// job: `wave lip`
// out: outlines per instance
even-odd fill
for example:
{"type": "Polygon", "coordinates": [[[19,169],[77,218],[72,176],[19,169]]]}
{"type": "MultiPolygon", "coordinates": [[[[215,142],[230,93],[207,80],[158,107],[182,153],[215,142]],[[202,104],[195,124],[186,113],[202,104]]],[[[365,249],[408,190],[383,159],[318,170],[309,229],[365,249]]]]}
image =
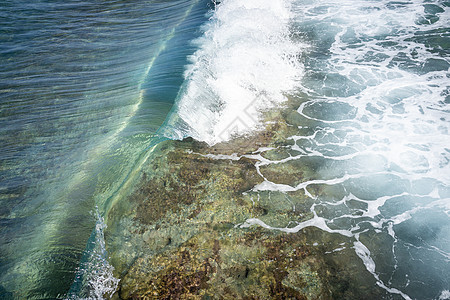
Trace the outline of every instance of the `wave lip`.
{"type": "Polygon", "coordinates": [[[291,16],[289,4],[282,0],[228,0],[217,5],[212,17],[203,29],[205,31],[202,37],[194,41],[198,49],[189,59],[189,64],[185,73],[185,81],[179,93],[173,119],[168,122],[171,132],[165,135],[171,138],[181,138],[187,136],[212,144],[227,140],[236,135],[244,134],[261,127],[260,112],[286,100],[284,94],[295,87],[302,73],[302,66],[297,59],[304,46],[290,39],[290,20],[291,16]]]}

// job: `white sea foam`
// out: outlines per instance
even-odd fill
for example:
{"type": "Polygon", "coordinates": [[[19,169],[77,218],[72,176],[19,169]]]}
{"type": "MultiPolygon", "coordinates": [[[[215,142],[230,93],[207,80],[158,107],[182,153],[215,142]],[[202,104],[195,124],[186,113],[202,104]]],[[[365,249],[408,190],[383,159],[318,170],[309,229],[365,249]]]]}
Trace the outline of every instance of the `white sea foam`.
{"type": "Polygon", "coordinates": [[[322,56],[318,55],[305,64],[305,76],[302,82],[302,92],[309,94],[309,99],[301,103],[298,112],[305,121],[298,129],[303,133],[289,138],[296,143],[289,148],[291,156],[277,160],[269,160],[259,153],[251,158],[258,160],[257,169],[264,181],[251,190],[259,196],[281,193],[289,194],[302,190],[310,202],[313,218],[306,220],[291,219],[299,225],[293,227],[274,226],[269,218],[248,220],[240,226],[257,226],[288,232],[297,232],[307,227],[316,227],[331,233],[337,233],[352,238],[355,252],[375,279],[380,287],[390,293],[399,295],[405,299],[438,297],[439,293],[448,298],[448,290],[441,289],[448,286],[449,270],[442,268],[450,256],[449,232],[450,162],[449,71],[450,61],[447,50],[439,46],[443,28],[448,27],[450,9],[445,3],[416,0],[402,2],[384,1],[339,1],[299,0],[293,2],[292,10],[298,23],[294,25],[320,41],[312,48],[328,45],[322,56]],[[265,170],[291,168],[304,164],[314,162],[314,174],[301,182],[278,178],[270,180],[264,176],[265,170]],[[314,187],[340,191],[336,195],[331,192],[315,193],[314,187]],[[432,292],[423,290],[426,285],[432,292]]]}
{"type": "Polygon", "coordinates": [[[260,114],[262,110],[276,106],[286,100],[284,93],[293,89],[302,73],[301,65],[298,61],[298,56],[304,47],[299,43],[294,43],[290,38],[290,18],[289,1],[279,0],[225,0],[219,4],[210,20],[204,27],[205,34],[194,43],[200,48],[190,58],[190,64],[185,74],[185,82],[178,96],[175,112],[167,123],[169,130],[164,133],[170,137],[181,138],[185,136],[191,136],[199,140],[212,144],[230,139],[233,136],[247,133],[261,126],[260,114]]]}
{"type": "Polygon", "coordinates": [[[97,220],[96,227],[92,237],[93,239],[90,243],[90,249],[85,254],[86,258],[82,263],[78,271],[73,285],[66,298],[66,299],[77,300],[81,299],[88,300],[94,300],[109,299],[114,293],[117,290],[120,279],[114,278],[114,267],[109,263],[104,238],[104,230],[107,228],[103,218],[97,210],[96,214],[97,220]]]}
{"type": "Polygon", "coordinates": [[[360,153],[361,149],[372,154],[378,154],[388,159],[387,165],[398,166],[407,172],[422,173],[450,184],[450,172],[448,143],[450,128],[446,106],[443,100],[448,93],[448,57],[439,56],[422,43],[415,42],[418,30],[430,30],[442,28],[448,20],[450,11],[446,9],[437,14],[439,20],[432,24],[420,25],[421,20],[425,17],[423,1],[416,0],[397,4],[386,1],[330,1],[318,3],[314,1],[299,1],[298,16],[318,21],[335,20],[335,29],[339,30],[330,49],[331,56],[326,69],[330,77],[338,74],[346,84],[342,86],[340,91],[324,80],[322,97],[302,104],[298,111],[307,118],[328,124],[323,130],[324,134],[329,128],[336,125],[347,132],[346,144],[360,153]],[[337,115],[310,114],[320,109],[338,110],[342,107],[346,108],[337,115]],[[434,62],[437,66],[429,67],[434,62]],[[348,127],[344,122],[351,122],[348,127]]]}
{"type": "MultiPolygon", "coordinates": [[[[247,193],[257,193],[258,200],[266,195],[303,191],[309,202],[312,219],[291,219],[285,227],[272,224],[270,218],[246,220],[240,227],[256,226],[293,233],[311,226],[350,238],[355,252],[382,289],[407,299],[430,297],[419,291],[419,282],[437,289],[434,298],[441,292],[446,297],[448,282],[448,270],[440,270],[441,261],[448,262],[450,247],[448,240],[449,225],[450,170],[448,84],[450,60],[444,49],[432,45],[435,40],[444,36],[435,33],[448,25],[450,9],[442,2],[370,0],[297,0],[288,5],[280,0],[243,1],[225,0],[220,4],[206,27],[204,36],[196,41],[199,50],[192,56],[174,113],[168,123],[167,136],[179,138],[189,136],[213,144],[258,128],[260,111],[283,102],[285,93],[297,88],[310,97],[298,107],[298,113],[307,122],[298,128],[303,133],[290,138],[295,144],[287,147],[290,156],[277,160],[269,159],[264,153],[266,149],[244,156],[257,160],[256,168],[263,181],[247,193]],[[301,166],[304,162],[315,162],[313,175],[303,181],[270,180],[264,176],[265,169],[301,166]],[[306,59],[304,67],[298,63],[297,55],[306,48],[288,34],[296,29],[312,39],[311,54],[318,48],[327,48],[324,52],[306,59]],[[315,187],[342,191],[341,196],[316,193],[315,187]],[[409,255],[414,263],[406,262],[400,255],[409,255]],[[379,260],[390,260],[393,264],[389,265],[379,260]],[[397,274],[408,274],[406,280],[397,274]]],[[[213,155],[215,159],[239,159],[239,156],[213,155]]]]}
{"type": "Polygon", "coordinates": [[[412,299],[406,294],[395,288],[391,288],[386,286],[379,278],[378,274],[375,271],[376,265],[373,259],[372,259],[370,250],[362,243],[358,241],[354,243],[354,248],[356,253],[361,259],[369,272],[374,276],[377,281],[377,285],[384,289],[392,294],[397,294],[401,295],[404,299],[408,300],[412,299]]]}
{"type": "Polygon", "coordinates": [[[446,300],[450,299],[450,291],[448,290],[443,290],[440,295],[439,298],[439,300],[446,300]]]}

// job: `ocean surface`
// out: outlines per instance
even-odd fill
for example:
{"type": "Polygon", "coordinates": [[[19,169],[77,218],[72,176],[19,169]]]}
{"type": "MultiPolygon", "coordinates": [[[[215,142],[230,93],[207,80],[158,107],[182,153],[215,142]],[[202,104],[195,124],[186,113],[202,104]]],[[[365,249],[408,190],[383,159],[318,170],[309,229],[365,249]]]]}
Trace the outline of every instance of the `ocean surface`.
{"type": "Polygon", "coordinates": [[[351,247],[380,287],[394,297],[406,299],[450,299],[450,2],[441,0],[390,1],[386,0],[225,0],[220,2],[203,0],[93,1],[38,1],[4,0],[0,7],[0,299],[84,298],[99,299],[113,292],[119,281],[113,275],[103,234],[110,199],[118,196],[132,173],[139,172],[143,158],[160,140],[190,137],[211,145],[264,129],[259,112],[281,107],[290,100],[300,103],[287,118],[297,133],[289,137],[286,158],[266,159],[262,150],[252,156],[264,181],[251,190],[260,197],[302,191],[310,199],[306,205],[313,218],[281,224],[270,219],[248,219],[241,227],[260,226],[272,230],[296,233],[310,226],[347,238],[351,247]],[[263,176],[267,170],[293,169],[297,166],[309,166],[315,174],[288,180],[263,176]]]}

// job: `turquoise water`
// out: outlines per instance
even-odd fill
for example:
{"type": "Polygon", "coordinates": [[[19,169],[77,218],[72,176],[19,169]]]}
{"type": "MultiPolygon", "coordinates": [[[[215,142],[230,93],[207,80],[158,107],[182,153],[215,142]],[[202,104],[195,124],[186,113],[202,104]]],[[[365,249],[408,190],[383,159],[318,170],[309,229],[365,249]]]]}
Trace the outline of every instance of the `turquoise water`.
{"type": "Polygon", "coordinates": [[[171,108],[181,82],[187,55],[196,48],[188,42],[199,35],[199,27],[206,19],[207,1],[13,1],[3,1],[0,5],[0,146],[0,258],[0,298],[11,296],[22,298],[51,298],[65,294],[71,285],[84,250],[97,221],[95,205],[100,207],[116,190],[143,151],[171,108]]]}
{"type": "Polygon", "coordinates": [[[296,187],[308,191],[315,185],[323,185],[340,192],[335,197],[314,195],[315,202],[312,208],[316,213],[316,221],[325,220],[324,230],[339,231],[352,237],[354,250],[377,280],[377,284],[393,295],[399,295],[405,299],[449,299],[450,209],[449,103],[450,31],[449,23],[450,3],[445,1],[300,1],[295,10],[299,17],[294,26],[301,29],[302,35],[312,46],[310,54],[305,57],[306,75],[302,83],[310,98],[298,108],[299,115],[318,124],[302,130],[302,134],[292,137],[301,156],[321,159],[320,177],[296,187]]]}
{"type": "MultiPolygon", "coordinates": [[[[267,159],[263,154],[269,149],[261,149],[252,155],[243,155],[258,161],[257,167],[264,182],[250,190],[254,199],[287,198],[285,205],[294,205],[287,195],[299,191],[306,195],[312,219],[303,222],[300,216],[280,225],[276,218],[248,219],[241,227],[257,226],[298,234],[304,227],[313,227],[346,237],[352,249],[381,288],[395,299],[450,299],[450,293],[450,209],[450,151],[449,147],[450,59],[450,1],[372,1],[368,0],[328,1],[301,0],[293,1],[223,1],[206,27],[206,34],[199,39],[200,47],[190,62],[189,72],[176,104],[175,128],[166,135],[170,137],[192,136],[211,145],[258,127],[257,111],[279,105],[289,97],[300,103],[297,109],[288,115],[287,122],[298,131],[287,139],[292,145],[275,149],[287,156],[283,160],[267,159]],[[310,177],[274,178],[268,170],[295,170],[305,166],[315,171],[310,177]],[[200,88],[202,82],[209,83],[200,88]]],[[[344,250],[347,246],[333,250],[337,252],[344,250]]]]}
{"type": "Polygon", "coordinates": [[[271,161],[258,154],[251,155],[263,176],[264,169],[305,165],[314,167],[315,177],[284,182],[282,178],[265,181],[250,191],[258,196],[303,191],[308,197],[312,219],[304,222],[292,220],[283,227],[268,220],[250,219],[240,226],[262,226],[272,230],[299,232],[309,225],[344,236],[379,286],[395,297],[407,299],[450,299],[450,166],[449,131],[450,3],[446,1],[294,0],[224,0],[217,7],[209,1],[42,1],[32,2],[13,0],[0,3],[0,298],[101,298],[117,286],[105,249],[103,216],[112,198],[117,197],[132,172],[139,172],[140,161],[159,138],[179,139],[188,136],[212,144],[230,139],[234,134],[251,133],[261,127],[258,117],[260,111],[282,105],[288,97],[300,103],[288,120],[298,133],[289,137],[288,158],[271,161]],[[315,195],[316,186],[328,192],[315,195]]]}

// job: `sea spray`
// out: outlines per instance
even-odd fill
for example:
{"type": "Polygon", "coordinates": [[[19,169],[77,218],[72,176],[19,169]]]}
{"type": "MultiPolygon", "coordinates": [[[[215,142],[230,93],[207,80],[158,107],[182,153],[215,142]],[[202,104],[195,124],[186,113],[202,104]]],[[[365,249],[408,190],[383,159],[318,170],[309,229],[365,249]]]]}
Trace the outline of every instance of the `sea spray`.
{"type": "Polygon", "coordinates": [[[290,20],[291,16],[288,2],[281,0],[253,0],[249,1],[227,0],[217,5],[211,18],[204,28],[204,35],[193,42],[199,48],[189,59],[189,64],[185,73],[185,83],[180,91],[174,113],[167,123],[168,128],[163,130],[166,137],[181,138],[187,136],[212,144],[228,140],[233,136],[245,134],[262,127],[260,111],[282,104],[286,99],[285,94],[293,89],[302,75],[302,66],[298,59],[305,47],[302,43],[293,41],[290,37],[290,20]]]}
{"type": "Polygon", "coordinates": [[[243,223],[243,227],[254,225],[290,232],[299,232],[310,225],[331,233],[339,233],[354,239],[352,248],[376,280],[378,285],[389,293],[404,298],[437,298],[447,290],[450,269],[440,267],[448,262],[450,247],[447,237],[450,231],[449,207],[450,163],[448,144],[449,128],[448,91],[449,66],[448,37],[449,5],[443,2],[339,1],[295,1],[293,5],[294,26],[311,45],[310,55],[305,58],[305,72],[298,98],[298,110],[288,117],[298,128],[298,133],[288,138],[295,144],[288,147],[290,155],[283,159],[268,160],[255,156],[259,161],[256,165],[266,180],[252,190],[259,193],[287,193],[302,192],[311,199],[310,210],[313,217],[294,226],[253,218],[243,223]],[[282,172],[310,165],[315,175],[298,171],[299,178],[282,177],[282,172]]]}
{"type": "Polygon", "coordinates": [[[97,207],[95,214],[97,219],[97,223],[88,243],[88,246],[83,257],[74,282],[71,289],[65,299],[85,299],[94,300],[108,298],[116,291],[120,280],[113,276],[114,268],[108,261],[108,254],[105,246],[104,231],[106,228],[106,224],[104,223],[104,219],[100,214],[97,207]]]}
{"type": "MultiPolygon", "coordinates": [[[[252,96],[259,83],[254,73],[254,83],[248,84],[250,77],[238,76],[251,58],[232,64],[245,47],[229,55],[221,51],[252,39],[252,34],[235,39],[228,29],[238,32],[232,25],[222,28],[219,16],[231,11],[238,25],[240,15],[247,11],[247,2],[225,1],[218,6],[206,28],[204,37],[197,40],[199,50],[192,56],[184,84],[179,94],[177,106],[162,132],[173,139],[190,136],[215,146],[188,139],[181,141],[165,141],[155,146],[143,166],[141,176],[126,204],[115,202],[109,212],[108,221],[116,226],[109,236],[112,261],[122,275],[119,291],[121,297],[194,297],[200,295],[241,295],[251,297],[284,298],[299,296],[311,299],[326,298],[361,299],[422,298],[447,298],[449,270],[441,267],[448,262],[449,200],[447,151],[448,123],[445,50],[432,44],[439,26],[445,24],[446,3],[433,8],[421,2],[359,1],[294,1],[288,28],[302,34],[289,37],[292,44],[307,42],[312,45],[309,55],[304,57],[304,77],[290,77],[299,89],[289,92],[289,106],[261,134],[248,129],[259,129],[255,118],[247,116],[256,126],[241,126],[232,119],[224,126],[229,102],[240,112],[246,112],[246,106],[232,101],[234,94],[251,95],[237,99],[257,99],[254,112],[279,102],[265,102],[267,94],[276,100],[278,94],[271,89],[272,73],[259,72],[268,76],[261,98],[252,96]],[[231,139],[238,133],[252,134],[258,145],[242,146],[242,139],[231,139]],[[238,7],[237,12],[226,5],[232,3],[238,7]],[[417,32],[429,26],[430,32],[417,32]]],[[[264,18],[249,18],[244,21],[250,21],[256,29],[264,18]]]]}

